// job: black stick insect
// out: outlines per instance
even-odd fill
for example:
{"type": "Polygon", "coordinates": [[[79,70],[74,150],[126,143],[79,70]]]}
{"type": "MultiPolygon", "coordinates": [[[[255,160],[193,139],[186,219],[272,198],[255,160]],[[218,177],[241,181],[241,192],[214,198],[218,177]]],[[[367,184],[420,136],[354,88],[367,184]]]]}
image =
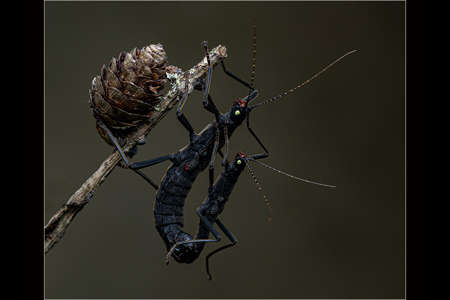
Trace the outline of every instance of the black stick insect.
{"type": "MultiPolygon", "coordinates": [[[[225,166],[228,149],[228,141],[232,133],[247,119],[247,128],[266,153],[253,156],[254,160],[267,157],[269,152],[250,127],[249,118],[252,109],[280,98],[294,91],[310,81],[339,61],[356,50],[350,52],[342,56],[305,82],[286,92],[268,100],[252,106],[247,105],[258,96],[258,91],[250,84],[244,81],[226,69],[225,64],[221,63],[223,71],[232,78],[250,89],[248,96],[243,99],[239,98],[233,102],[231,109],[226,114],[221,114],[212,101],[209,91],[212,70],[206,41],[203,43],[208,65],[208,71],[204,88],[203,107],[215,115],[215,120],[203,129],[200,133],[196,134],[190,123],[181,111],[187,98],[187,89],[181,100],[177,110],[177,118],[180,122],[189,132],[190,144],[176,153],[140,162],[130,163],[116,140],[109,130],[97,119],[98,124],[103,128],[113,142],[120,153],[126,165],[125,167],[138,173],[158,190],[154,207],[155,226],[166,245],[167,252],[177,243],[193,238],[187,233],[183,232],[180,228],[184,225],[183,212],[185,200],[197,176],[209,166],[209,182],[212,187],[214,178],[214,162],[216,153],[221,154],[221,149],[225,144],[225,153],[221,164],[225,166]],[[168,168],[166,175],[162,180],[160,188],[143,173],[139,169],[151,166],[167,160],[172,161],[172,165],[168,168]]],[[[182,263],[189,263],[191,258],[182,254],[190,247],[196,247],[192,244],[184,244],[172,253],[176,261],[182,263]]],[[[254,47],[256,47],[256,28],[254,30],[254,47]]],[[[186,87],[189,79],[186,72],[186,87]]],[[[255,64],[255,55],[253,61],[253,71],[255,64]]],[[[253,83],[254,71],[251,78],[253,83]]]]}
{"type": "Polygon", "coordinates": [[[226,161],[225,168],[214,184],[208,188],[208,196],[196,212],[200,219],[196,236],[192,239],[178,242],[172,246],[166,257],[166,264],[169,263],[170,255],[179,259],[178,255],[181,253],[187,258],[186,262],[191,263],[199,257],[206,243],[221,241],[221,237],[217,231],[213,226],[216,223],[231,243],[210,252],[206,257],[206,271],[209,276],[209,280],[213,279],[209,271],[209,258],[213,255],[220,251],[235,245],[237,240],[233,235],[218,218],[224,209],[227,202],[232,193],[241,173],[246,165],[266,202],[270,211],[269,222],[272,217],[272,210],[269,203],[253,173],[247,162],[254,161],[273,170],[292,178],[310,183],[331,187],[333,186],[314,182],[293,176],[278,170],[262,163],[256,160],[268,157],[263,155],[247,156],[244,152],[240,151],[236,154],[235,159],[231,164],[226,161]],[[210,232],[214,235],[215,239],[209,239],[210,232]],[[182,252],[181,246],[185,247],[184,252],[182,252]],[[194,243],[197,247],[191,247],[194,243]]]}

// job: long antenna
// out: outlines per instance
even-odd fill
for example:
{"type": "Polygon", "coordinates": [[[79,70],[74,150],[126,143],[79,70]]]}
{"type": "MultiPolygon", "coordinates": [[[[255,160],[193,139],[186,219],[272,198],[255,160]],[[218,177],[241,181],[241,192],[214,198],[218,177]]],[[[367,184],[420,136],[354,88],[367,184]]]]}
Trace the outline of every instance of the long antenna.
{"type": "Polygon", "coordinates": [[[319,183],[304,179],[291,175],[276,169],[250,157],[249,156],[248,160],[256,162],[270,169],[279,173],[295,179],[309,183],[310,183],[327,187],[336,187],[336,186],[319,183]]]}
{"type": "Polygon", "coordinates": [[[250,86],[254,87],[253,86],[255,71],[256,52],[256,23],[255,19],[253,19],[254,31],[254,40],[253,59],[252,74],[250,86]]]}
{"type": "Polygon", "coordinates": [[[250,167],[248,163],[246,163],[246,165],[248,168],[254,180],[257,185],[259,190],[261,193],[268,207],[270,212],[270,216],[268,222],[270,222],[272,218],[273,214],[272,208],[271,207],[268,201],[259,184],[250,167]]]}
{"type": "MultiPolygon", "coordinates": [[[[255,19],[253,19],[254,33],[254,43],[253,56],[252,73],[250,85],[253,88],[254,79],[255,75],[256,55],[256,23],[255,19]]],[[[254,89],[250,89],[247,99],[250,99],[250,96],[253,90],[254,89]]],[[[252,101],[252,100],[248,101],[247,101],[245,105],[248,106],[248,103],[252,101]]]]}
{"type": "Polygon", "coordinates": [[[309,79],[301,84],[290,90],[275,97],[268,100],[255,105],[250,107],[250,109],[257,107],[270,102],[288,94],[292,92],[306,84],[315,78],[322,73],[342,59],[348,55],[352,54],[352,53],[356,52],[356,49],[345,54],[333,62],[325,68],[309,79]]]}

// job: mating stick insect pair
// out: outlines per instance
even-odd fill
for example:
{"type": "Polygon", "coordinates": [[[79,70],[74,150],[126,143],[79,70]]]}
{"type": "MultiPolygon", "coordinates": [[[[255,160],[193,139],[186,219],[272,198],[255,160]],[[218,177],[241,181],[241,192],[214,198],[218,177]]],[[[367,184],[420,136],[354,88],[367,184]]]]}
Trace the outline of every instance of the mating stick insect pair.
{"type": "MultiPolygon", "coordinates": [[[[273,101],[294,91],[319,75],[340,60],[354,51],[345,54],[305,82],[288,91],[261,103],[252,106],[248,104],[258,96],[258,91],[253,87],[255,55],[253,59],[253,69],[251,85],[227,70],[222,60],[221,65],[224,72],[233,79],[249,88],[249,94],[244,98],[235,100],[227,113],[222,114],[214,104],[209,93],[212,72],[207,43],[202,42],[205,52],[208,65],[208,71],[205,83],[200,87],[204,89],[203,102],[203,107],[215,116],[214,121],[197,134],[181,110],[187,98],[187,89],[181,100],[176,113],[177,119],[189,133],[190,143],[175,154],[171,154],[140,162],[130,163],[112,134],[101,121],[97,118],[98,125],[103,128],[120,153],[126,165],[121,167],[133,170],[150,183],[157,191],[154,207],[155,226],[164,242],[168,252],[166,262],[167,264],[171,255],[178,263],[191,263],[198,258],[206,242],[217,242],[221,240],[219,233],[214,229],[213,224],[217,224],[227,237],[231,243],[212,252],[207,257],[207,272],[210,277],[208,260],[211,255],[235,244],[237,240],[218,218],[224,207],[242,171],[247,166],[259,188],[272,214],[270,206],[248,164],[249,161],[254,161],[293,178],[320,185],[330,186],[309,181],[292,176],[265,165],[257,160],[269,157],[269,152],[251,128],[249,119],[251,111],[255,108],[273,101]],[[186,198],[197,176],[208,167],[209,165],[209,181],[208,196],[204,202],[197,210],[200,221],[197,234],[195,238],[180,229],[184,226],[183,210],[186,198]],[[248,130],[265,152],[261,154],[247,157],[243,152],[238,152],[234,161],[230,164],[227,159],[229,140],[234,132],[245,120],[248,130]],[[171,163],[159,187],[143,173],[139,170],[159,163],[170,159],[171,163]],[[225,168],[214,184],[214,161],[217,152],[223,157],[222,164],[225,168]],[[209,232],[213,233],[215,239],[209,239],[209,232]],[[225,146],[224,155],[220,150],[225,146]]],[[[186,71],[185,78],[187,88],[189,76],[186,71]]],[[[256,30],[254,47],[256,47],[256,30]]]]}

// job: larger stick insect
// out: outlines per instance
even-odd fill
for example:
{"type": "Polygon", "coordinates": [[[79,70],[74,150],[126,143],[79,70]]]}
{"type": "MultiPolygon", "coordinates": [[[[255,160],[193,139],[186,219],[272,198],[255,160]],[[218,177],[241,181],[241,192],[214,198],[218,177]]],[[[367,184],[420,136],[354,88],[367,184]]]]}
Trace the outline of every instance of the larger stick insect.
{"type": "MultiPolygon", "coordinates": [[[[183,241],[192,240],[192,236],[180,229],[184,226],[183,211],[186,198],[197,176],[209,166],[209,178],[210,186],[213,186],[214,176],[214,162],[217,151],[221,155],[221,149],[225,144],[225,153],[221,164],[225,166],[228,149],[228,142],[235,130],[246,120],[247,128],[265,152],[261,154],[253,156],[255,160],[268,157],[270,153],[251,128],[249,120],[250,114],[253,109],[278,99],[300,88],[339,61],[356,50],[347,53],[339,58],[308,80],[288,91],[261,103],[251,106],[247,105],[258,96],[258,90],[226,69],[223,60],[221,64],[223,71],[229,76],[250,90],[246,97],[236,99],[227,113],[222,114],[214,104],[209,93],[212,70],[207,46],[207,42],[202,42],[205,52],[208,65],[207,77],[204,85],[203,108],[215,115],[215,120],[203,129],[200,133],[196,134],[193,128],[181,110],[187,98],[187,89],[181,100],[176,113],[177,118],[183,126],[189,133],[190,143],[175,154],[171,154],[140,162],[129,163],[119,144],[109,130],[97,119],[98,124],[106,131],[120,153],[127,168],[133,170],[143,177],[157,189],[157,193],[154,208],[155,226],[166,246],[167,251],[170,251],[175,244],[183,241]],[[169,159],[172,163],[168,169],[159,189],[140,169],[160,163],[169,159]]],[[[190,256],[183,255],[188,247],[180,247],[173,251],[173,256],[178,263],[188,263],[192,260],[190,256]]],[[[256,49],[256,28],[254,34],[254,46],[256,49]]],[[[189,79],[186,72],[186,87],[189,79]]],[[[253,61],[253,71],[255,64],[255,55],[253,61]]],[[[252,84],[254,77],[254,71],[252,77],[252,84]]]]}

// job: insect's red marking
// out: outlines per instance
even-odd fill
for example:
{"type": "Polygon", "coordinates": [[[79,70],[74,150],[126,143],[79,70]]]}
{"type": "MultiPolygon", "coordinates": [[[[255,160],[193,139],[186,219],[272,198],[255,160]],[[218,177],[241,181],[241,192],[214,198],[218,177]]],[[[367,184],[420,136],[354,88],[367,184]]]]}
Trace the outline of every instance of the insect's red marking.
{"type": "Polygon", "coordinates": [[[242,151],[238,151],[240,152],[237,152],[235,159],[237,159],[239,157],[245,158],[246,156],[246,154],[242,151]]]}
{"type": "Polygon", "coordinates": [[[245,101],[240,98],[239,98],[235,100],[233,104],[233,106],[238,104],[242,107],[245,107],[246,105],[246,101],[245,101]]]}

